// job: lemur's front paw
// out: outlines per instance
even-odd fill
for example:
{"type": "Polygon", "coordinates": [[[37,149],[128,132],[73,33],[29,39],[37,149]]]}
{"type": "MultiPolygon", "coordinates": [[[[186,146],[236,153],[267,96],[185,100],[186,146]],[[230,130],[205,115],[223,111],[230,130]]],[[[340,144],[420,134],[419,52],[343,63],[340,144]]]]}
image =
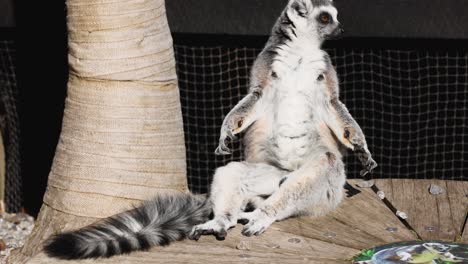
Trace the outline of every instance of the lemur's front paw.
{"type": "Polygon", "coordinates": [[[373,159],[369,153],[360,154],[362,153],[358,154],[358,157],[361,161],[364,167],[364,169],[360,171],[360,175],[363,176],[367,175],[368,173],[372,173],[372,171],[379,165],[373,159]]]}
{"type": "Polygon", "coordinates": [[[220,143],[218,147],[216,148],[215,153],[217,155],[228,155],[232,154],[232,150],[228,147],[227,147],[225,143],[220,143]]]}
{"type": "Polygon", "coordinates": [[[373,160],[370,152],[369,152],[365,138],[361,130],[353,127],[347,127],[344,131],[344,138],[346,138],[352,146],[355,153],[356,153],[359,160],[364,168],[360,173],[361,176],[364,176],[371,172],[377,167],[377,163],[373,160]]]}
{"type": "Polygon", "coordinates": [[[249,237],[253,235],[257,236],[265,232],[268,227],[275,221],[275,219],[267,215],[262,211],[258,209],[254,211],[247,213],[242,213],[239,222],[244,223],[245,223],[245,225],[242,231],[242,234],[249,237]]]}
{"type": "Polygon", "coordinates": [[[241,132],[243,128],[244,122],[244,118],[240,116],[234,115],[228,115],[224,121],[222,125],[221,131],[221,135],[219,141],[219,145],[215,151],[215,155],[226,155],[233,154],[231,150],[227,145],[237,137],[235,135],[241,132]]]}
{"type": "Polygon", "coordinates": [[[231,141],[235,139],[235,137],[230,129],[224,129],[221,131],[221,135],[219,140],[219,144],[215,152],[216,155],[227,155],[232,154],[232,153],[231,149],[227,146],[230,142],[231,141]]]}

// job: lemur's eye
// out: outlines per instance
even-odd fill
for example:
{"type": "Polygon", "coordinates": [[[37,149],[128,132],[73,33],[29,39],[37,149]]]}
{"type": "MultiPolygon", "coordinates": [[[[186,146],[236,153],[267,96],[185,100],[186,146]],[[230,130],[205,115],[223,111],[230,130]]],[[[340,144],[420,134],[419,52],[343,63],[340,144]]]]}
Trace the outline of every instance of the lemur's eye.
{"type": "Polygon", "coordinates": [[[332,20],[332,19],[329,13],[324,12],[319,15],[319,21],[323,24],[329,24],[332,20]]]}

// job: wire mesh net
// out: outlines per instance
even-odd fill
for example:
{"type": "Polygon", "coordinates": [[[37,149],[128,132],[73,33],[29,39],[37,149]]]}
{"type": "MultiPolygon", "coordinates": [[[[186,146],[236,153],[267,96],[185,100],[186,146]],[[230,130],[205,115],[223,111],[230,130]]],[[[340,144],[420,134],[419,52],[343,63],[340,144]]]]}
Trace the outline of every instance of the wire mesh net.
{"type": "MultiPolygon", "coordinates": [[[[379,165],[374,174],[378,178],[412,178],[458,180],[467,180],[468,170],[468,104],[468,51],[451,51],[350,48],[335,48],[328,50],[337,69],[341,84],[341,98],[365,132],[369,147],[379,165]]],[[[183,115],[187,152],[188,180],[190,189],[197,193],[207,192],[215,169],[233,160],[243,160],[241,138],[233,143],[233,154],[228,156],[215,156],[214,151],[218,144],[219,130],[224,117],[230,110],[247,92],[250,68],[261,48],[183,45],[176,42],[175,49],[183,115]]],[[[6,203],[9,211],[17,211],[22,204],[19,147],[19,127],[17,109],[17,94],[15,70],[15,50],[13,41],[0,40],[0,94],[5,113],[4,137],[6,149],[6,203]]],[[[359,178],[360,164],[351,153],[346,159],[348,178],[359,178]]]]}
{"type": "Polygon", "coordinates": [[[6,210],[10,212],[16,212],[22,207],[22,181],[20,169],[19,119],[18,115],[17,106],[18,94],[16,76],[15,72],[16,52],[14,41],[10,40],[0,40],[0,91],[2,114],[5,117],[2,129],[2,135],[4,140],[6,161],[5,180],[5,198],[6,210]]]}
{"type": "MultiPolygon", "coordinates": [[[[374,174],[375,178],[408,178],[462,180],[468,179],[468,130],[468,53],[464,51],[452,51],[346,48],[335,48],[328,51],[337,70],[340,81],[340,97],[364,131],[370,149],[379,165],[374,174]]],[[[224,117],[230,110],[247,92],[249,69],[261,49],[245,47],[200,46],[176,44],[175,49],[184,123],[187,151],[188,179],[190,190],[197,193],[207,192],[215,169],[231,161],[242,160],[243,156],[242,146],[238,139],[233,146],[233,154],[229,156],[215,156],[214,151],[218,144],[219,130],[224,117]]],[[[351,153],[345,158],[348,178],[357,178],[362,167],[351,153]]]]}

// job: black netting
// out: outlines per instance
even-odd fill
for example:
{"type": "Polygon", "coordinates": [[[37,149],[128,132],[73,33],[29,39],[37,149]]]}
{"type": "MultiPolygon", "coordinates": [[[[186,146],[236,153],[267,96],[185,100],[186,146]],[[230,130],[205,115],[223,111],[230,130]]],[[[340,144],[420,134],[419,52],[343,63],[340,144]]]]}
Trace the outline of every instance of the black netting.
{"type": "MultiPolygon", "coordinates": [[[[379,165],[373,177],[384,178],[411,178],[459,180],[468,180],[468,103],[468,53],[464,51],[450,52],[427,50],[418,50],[337,48],[329,50],[341,81],[341,98],[365,132],[370,149],[379,165]]],[[[233,160],[242,160],[242,146],[237,142],[232,156],[215,156],[214,151],[218,143],[219,131],[224,116],[245,94],[247,90],[249,69],[261,48],[207,47],[175,45],[178,75],[180,87],[187,151],[188,177],[190,190],[198,193],[207,191],[215,168],[233,160]]],[[[361,167],[352,155],[347,158],[348,177],[353,178],[358,177],[361,167]]]]}
{"type": "Polygon", "coordinates": [[[9,40],[0,40],[0,96],[2,109],[5,118],[4,126],[2,132],[5,146],[6,162],[5,197],[6,209],[10,212],[16,212],[21,208],[22,202],[22,181],[20,171],[20,156],[19,133],[19,121],[17,107],[17,103],[18,94],[15,70],[16,52],[13,41],[9,40]]]}

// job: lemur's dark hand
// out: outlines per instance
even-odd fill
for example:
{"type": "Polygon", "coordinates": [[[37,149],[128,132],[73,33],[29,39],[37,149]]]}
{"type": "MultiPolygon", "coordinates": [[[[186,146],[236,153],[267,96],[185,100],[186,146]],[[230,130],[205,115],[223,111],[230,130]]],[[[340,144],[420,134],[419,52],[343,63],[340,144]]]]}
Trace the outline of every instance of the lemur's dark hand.
{"type": "Polygon", "coordinates": [[[344,136],[354,148],[354,152],[356,153],[359,160],[364,168],[360,173],[361,176],[364,176],[373,171],[378,165],[373,159],[371,154],[367,147],[367,143],[366,143],[364,135],[360,129],[356,129],[353,127],[347,127],[344,132],[344,136]]]}
{"type": "Polygon", "coordinates": [[[215,152],[216,155],[227,155],[232,154],[232,153],[231,149],[227,146],[230,142],[231,141],[235,139],[235,134],[239,133],[239,132],[242,127],[243,123],[243,119],[234,115],[235,116],[228,116],[223,123],[221,130],[221,135],[219,141],[219,145],[215,152]]]}
{"type": "Polygon", "coordinates": [[[223,127],[221,131],[221,135],[219,140],[219,144],[215,152],[216,155],[227,155],[232,154],[232,153],[231,149],[227,146],[230,142],[231,141],[235,139],[235,137],[231,130],[228,126],[224,126],[223,124],[223,127]]]}
{"type": "Polygon", "coordinates": [[[376,162],[374,161],[369,152],[358,152],[357,154],[358,158],[363,166],[364,166],[364,169],[360,171],[360,175],[363,176],[367,175],[368,173],[372,173],[373,170],[378,166],[376,162]]]}

